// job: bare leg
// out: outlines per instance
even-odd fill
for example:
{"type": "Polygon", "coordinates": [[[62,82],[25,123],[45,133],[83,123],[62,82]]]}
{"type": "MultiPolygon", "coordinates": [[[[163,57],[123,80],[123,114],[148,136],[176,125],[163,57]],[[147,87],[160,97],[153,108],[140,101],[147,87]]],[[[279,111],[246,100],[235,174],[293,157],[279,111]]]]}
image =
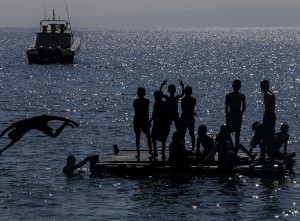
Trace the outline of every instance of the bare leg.
{"type": "Polygon", "coordinates": [[[153,138],[152,137],[153,148],[154,152],[153,156],[156,156],[154,157],[158,156],[157,151],[157,144],[155,139],[153,138]]]}
{"type": "Polygon", "coordinates": [[[165,160],[166,159],[165,155],[166,141],[167,140],[163,140],[162,143],[162,160],[165,160]]]}
{"type": "Polygon", "coordinates": [[[136,131],[136,142],[137,156],[135,157],[139,158],[140,156],[140,138],[141,132],[140,131],[136,131]]]}
{"type": "Polygon", "coordinates": [[[146,132],[147,141],[149,149],[149,154],[153,155],[151,154],[153,154],[152,149],[152,142],[150,132],[148,132],[150,131],[146,132]]]}
{"type": "Polygon", "coordinates": [[[61,133],[64,128],[68,125],[73,126],[67,122],[65,122],[54,132],[52,131],[50,127],[47,127],[49,126],[42,128],[44,129],[38,129],[47,135],[51,137],[55,138],[61,133]]]}
{"type": "Polygon", "coordinates": [[[7,149],[12,146],[12,145],[18,141],[19,140],[12,140],[6,147],[1,150],[0,151],[0,155],[7,149]]]}
{"type": "Polygon", "coordinates": [[[235,133],[235,146],[237,146],[240,142],[240,130],[237,130],[235,133]]]}

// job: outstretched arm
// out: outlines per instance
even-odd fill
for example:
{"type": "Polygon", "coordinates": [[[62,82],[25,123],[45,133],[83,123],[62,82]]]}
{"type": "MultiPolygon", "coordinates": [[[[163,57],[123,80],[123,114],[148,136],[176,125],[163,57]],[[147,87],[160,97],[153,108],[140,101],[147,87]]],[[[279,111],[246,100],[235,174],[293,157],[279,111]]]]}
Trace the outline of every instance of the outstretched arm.
{"type": "Polygon", "coordinates": [[[69,123],[71,123],[75,125],[77,128],[79,125],[80,124],[76,122],[67,118],[64,117],[49,115],[44,116],[48,118],[47,121],[57,120],[62,121],[69,123]]]}
{"type": "Polygon", "coordinates": [[[180,93],[179,97],[183,97],[184,95],[184,85],[182,80],[180,78],[179,80],[182,90],[181,95],[180,93]]]}
{"type": "Polygon", "coordinates": [[[160,87],[160,91],[161,91],[163,86],[167,84],[167,80],[164,80],[160,87]]]}
{"type": "Polygon", "coordinates": [[[74,165],[74,170],[75,170],[82,167],[83,166],[91,159],[91,156],[89,156],[87,157],[79,163],[74,165]]]}

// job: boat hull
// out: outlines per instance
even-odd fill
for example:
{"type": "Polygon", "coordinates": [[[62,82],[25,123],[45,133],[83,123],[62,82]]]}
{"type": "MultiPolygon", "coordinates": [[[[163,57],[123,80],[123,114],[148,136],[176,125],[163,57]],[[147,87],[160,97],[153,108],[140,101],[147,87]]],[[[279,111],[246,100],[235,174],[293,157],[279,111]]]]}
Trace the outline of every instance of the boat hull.
{"type": "Polygon", "coordinates": [[[41,49],[40,52],[38,48],[34,47],[29,47],[27,50],[27,55],[29,64],[35,63],[36,64],[57,63],[73,63],[74,61],[75,56],[79,55],[81,44],[81,40],[77,40],[79,41],[76,46],[71,47],[73,48],[61,49],[59,50],[57,54],[55,50],[50,51],[50,53],[48,53],[49,51],[41,49]]]}
{"type": "Polygon", "coordinates": [[[52,58],[47,58],[40,56],[36,53],[36,50],[32,50],[31,52],[27,52],[27,55],[29,64],[38,64],[55,63],[73,63],[74,61],[75,53],[66,55],[62,55],[64,56],[62,58],[50,57],[52,58]]]}

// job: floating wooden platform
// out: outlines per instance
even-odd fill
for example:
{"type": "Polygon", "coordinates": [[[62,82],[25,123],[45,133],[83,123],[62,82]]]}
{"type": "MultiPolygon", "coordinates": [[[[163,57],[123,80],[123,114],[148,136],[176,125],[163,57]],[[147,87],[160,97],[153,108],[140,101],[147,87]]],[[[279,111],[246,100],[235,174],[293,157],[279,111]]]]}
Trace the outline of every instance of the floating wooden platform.
{"type": "Polygon", "coordinates": [[[97,174],[105,174],[121,176],[133,176],[144,177],[158,175],[172,175],[191,176],[224,175],[243,175],[251,177],[272,178],[283,178],[287,175],[291,174],[295,162],[293,159],[272,161],[267,160],[263,162],[255,161],[250,161],[246,158],[241,158],[241,159],[234,168],[226,169],[218,167],[217,162],[213,162],[208,165],[201,166],[196,163],[192,163],[191,167],[187,169],[177,169],[170,167],[167,161],[161,160],[161,156],[154,158],[149,158],[148,152],[141,152],[141,155],[139,159],[135,158],[136,154],[136,151],[124,150],[114,156],[112,160],[96,163],[94,170],[97,174]]]}

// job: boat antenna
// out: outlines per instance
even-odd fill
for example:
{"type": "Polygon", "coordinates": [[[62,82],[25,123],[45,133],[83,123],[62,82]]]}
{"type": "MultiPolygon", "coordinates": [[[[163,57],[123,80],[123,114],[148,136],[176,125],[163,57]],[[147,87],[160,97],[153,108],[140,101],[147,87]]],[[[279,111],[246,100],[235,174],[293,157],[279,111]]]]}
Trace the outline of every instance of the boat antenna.
{"type": "Polygon", "coordinates": [[[44,20],[46,20],[46,3],[44,1],[44,20]]]}
{"type": "Polygon", "coordinates": [[[67,5],[66,0],[64,0],[65,5],[67,13],[69,25],[70,25],[70,29],[71,31],[71,26],[70,19],[68,11],[68,9],[67,5]]]}

